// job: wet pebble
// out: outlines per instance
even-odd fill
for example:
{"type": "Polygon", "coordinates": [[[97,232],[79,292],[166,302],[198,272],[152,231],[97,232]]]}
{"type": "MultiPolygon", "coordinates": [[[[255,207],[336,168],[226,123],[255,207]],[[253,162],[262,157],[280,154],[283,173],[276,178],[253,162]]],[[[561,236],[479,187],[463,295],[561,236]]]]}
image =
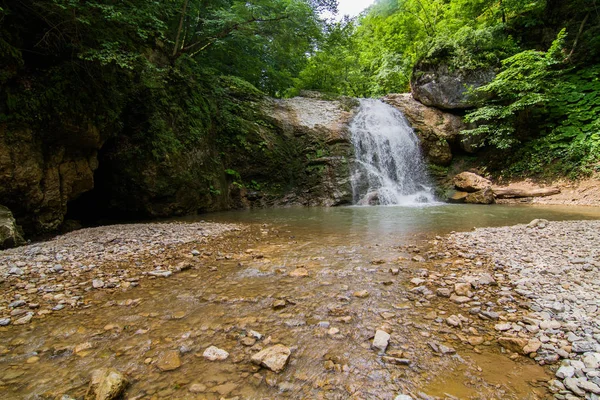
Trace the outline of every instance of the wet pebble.
{"type": "Polygon", "coordinates": [[[210,346],[204,351],[203,356],[205,358],[210,361],[220,361],[225,360],[229,357],[229,353],[226,351],[222,349],[220,349],[215,346],[210,346]]]}

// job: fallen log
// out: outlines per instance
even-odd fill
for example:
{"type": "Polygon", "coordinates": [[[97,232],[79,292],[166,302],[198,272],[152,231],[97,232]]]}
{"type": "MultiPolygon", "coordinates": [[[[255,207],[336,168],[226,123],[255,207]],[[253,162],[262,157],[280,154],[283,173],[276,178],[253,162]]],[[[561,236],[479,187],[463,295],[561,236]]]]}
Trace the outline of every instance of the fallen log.
{"type": "Polygon", "coordinates": [[[558,187],[539,188],[531,189],[511,187],[502,188],[498,187],[492,187],[495,197],[500,199],[507,198],[513,198],[536,197],[543,197],[552,195],[560,193],[561,191],[558,187]]]}

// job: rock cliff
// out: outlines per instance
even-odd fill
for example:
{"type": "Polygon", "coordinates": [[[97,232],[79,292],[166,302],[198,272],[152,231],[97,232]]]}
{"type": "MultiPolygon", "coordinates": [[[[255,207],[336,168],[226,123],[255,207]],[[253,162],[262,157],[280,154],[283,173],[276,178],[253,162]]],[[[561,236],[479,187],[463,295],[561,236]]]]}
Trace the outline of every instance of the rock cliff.
{"type": "MultiPolygon", "coordinates": [[[[262,99],[244,105],[247,114],[239,116],[246,125],[241,142],[226,142],[214,135],[203,138],[182,151],[156,156],[140,146],[126,130],[107,139],[92,125],[61,127],[60,132],[47,133],[27,128],[0,125],[0,199],[13,213],[17,221],[29,235],[55,231],[62,226],[66,218],[81,218],[129,219],[165,217],[225,209],[291,205],[318,205],[329,206],[349,203],[351,199],[349,168],[353,153],[347,129],[357,103],[349,99],[330,101],[312,98],[297,98],[285,100],[262,99]]],[[[242,136],[235,126],[228,134],[233,137],[242,136]]]]}
{"type": "MultiPolygon", "coordinates": [[[[88,125],[50,135],[51,141],[45,140],[44,132],[0,126],[0,197],[29,235],[58,230],[66,219],[103,218],[111,220],[167,217],[207,211],[243,208],[296,205],[313,206],[333,206],[352,203],[350,168],[354,155],[349,132],[349,123],[357,111],[358,101],[348,98],[328,100],[313,96],[279,100],[259,97],[249,102],[244,100],[238,125],[223,128],[220,135],[209,135],[180,151],[156,156],[140,145],[126,130],[107,139],[95,127],[88,125]]],[[[388,95],[384,100],[403,111],[421,139],[424,152],[431,163],[448,166],[452,158],[450,145],[457,142],[457,134],[464,126],[459,117],[421,104],[409,94],[388,95]]]]}
{"type": "Polygon", "coordinates": [[[477,99],[469,93],[469,89],[477,88],[490,82],[495,76],[493,69],[464,70],[460,69],[452,70],[445,64],[437,64],[433,65],[423,64],[417,64],[414,69],[411,84],[411,90],[415,98],[425,105],[447,110],[473,108],[477,99]]]}
{"type": "Polygon", "coordinates": [[[357,100],[344,98],[333,101],[301,97],[291,99],[270,101],[265,103],[262,108],[266,119],[271,125],[273,129],[261,131],[260,136],[270,149],[266,153],[267,157],[241,166],[241,170],[252,176],[252,171],[256,171],[257,163],[264,168],[263,173],[274,167],[286,172],[287,177],[280,183],[289,187],[283,191],[283,196],[277,196],[278,189],[266,195],[259,203],[263,205],[287,205],[292,204],[314,206],[333,206],[352,203],[352,192],[350,180],[350,167],[354,154],[348,127],[358,105],[357,100]]]}
{"type": "Polygon", "coordinates": [[[21,127],[13,127],[9,129],[6,125],[0,125],[0,198],[3,204],[9,208],[25,231],[38,233],[54,231],[60,226],[67,211],[67,203],[94,187],[94,172],[98,166],[97,153],[104,141],[101,134],[94,126],[83,124],[65,129],[61,136],[61,140],[46,141],[47,135],[43,132],[21,127]]]}
{"type": "Polygon", "coordinates": [[[433,107],[429,107],[416,100],[410,93],[404,93],[402,94],[392,94],[385,96],[382,100],[402,111],[409,122],[417,134],[421,141],[423,152],[428,161],[434,164],[442,166],[446,166],[450,164],[452,160],[452,153],[451,146],[457,143],[462,144],[461,138],[459,138],[459,132],[467,128],[461,117],[438,109],[433,107]]]}

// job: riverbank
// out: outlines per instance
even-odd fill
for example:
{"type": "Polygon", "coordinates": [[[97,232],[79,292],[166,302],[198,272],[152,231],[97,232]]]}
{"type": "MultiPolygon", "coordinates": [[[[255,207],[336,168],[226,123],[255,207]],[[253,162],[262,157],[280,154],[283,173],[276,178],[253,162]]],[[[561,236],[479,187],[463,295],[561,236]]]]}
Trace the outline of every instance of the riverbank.
{"type": "Polygon", "coordinates": [[[63,310],[87,307],[90,295],[98,291],[122,291],[138,286],[140,280],[168,277],[176,272],[195,267],[200,264],[203,256],[194,246],[206,244],[210,240],[218,239],[229,232],[242,230],[240,226],[229,224],[201,223],[154,223],[144,224],[111,225],[79,230],[44,241],[0,252],[0,326],[28,324],[34,318],[39,318],[63,310]]]}
{"type": "MultiPolygon", "coordinates": [[[[2,284],[14,294],[7,301],[26,301],[7,308],[26,311],[0,330],[0,387],[8,398],[61,398],[65,393],[77,399],[85,394],[92,375],[113,367],[128,381],[127,398],[241,398],[368,398],[392,400],[400,393],[416,399],[472,398],[548,399],[550,385],[565,399],[570,399],[546,368],[555,359],[549,352],[553,345],[558,355],[563,338],[547,329],[556,329],[553,320],[531,314],[537,303],[517,291],[518,273],[493,259],[507,254],[506,246],[524,244],[525,250],[513,251],[557,259],[581,244],[581,230],[594,240],[598,222],[549,222],[545,226],[492,228],[435,237],[420,227],[390,234],[379,215],[378,234],[357,215],[399,211],[370,207],[340,210],[339,218],[354,221],[352,230],[332,229],[335,220],[303,210],[300,224],[270,216],[279,225],[169,224],[119,225],[75,232],[45,242],[3,252],[24,275],[10,274],[2,284]],[[255,365],[255,356],[274,346],[287,354],[283,369],[255,365]],[[64,285],[62,292],[47,292],[39,300],[26,297],[27,284],[37,284],[39,279],[54,279],[45,285],[64,285]],[[13,322],[35,311],[29,322],[18,325],[13,322]],[[44,278],[30,267],[44,265],[44,278]],[[488,249],[500,237],[505,247],[488,249]],[[67,302],[79,292],[81,304],[67,302]],[[77,267],[97,265],[78,275],[77,267]],[[536,234],[558,240],[546,244],[536,234]],[[59,257],[63,272],[53,271],[59,257]],[[48,302],[31,310],[32,301],[48,302]],[[59,304],[64,308],[37,315],[59,304]],[[355,229],[369,227],[371,234],[355,229]],[[94,279],[105,283],[94,288],[94,279]]],[[[592,358],[577,358],[573,344],[568,355],[575,378],[584,373],[590,389],[595,382],[575,361],[590,362],[592,358]]],[[[475,225],[474,213],[484,207],[457,206],[446,210],[455,220],[461,210],[469,212],[475,225]]],[[[531,216],[529,207],[505,207],[513,216],[521,209],[531,216]]],[[[440,223],[441,207],[432,214],[440,223]]],[[[405,215],[403,227],[412,219],[405,215]]]]}
{"type": "Polygon", "coordinates": [[[499,185],[500,188],[509,186],[514,188],[515,187],[526,190],[536,189],[542,187],[555,187],[560,189],[560,193],[548,196],[540,197],[534,197],[519,199],[498,199],[497,204],[520,204],[524,203],[542,205],[560,205],[583,206],[600,206],[600,177],[596,176],[594,177],[575,181],[565,180],[559,180],[545,184],[532,180],[527,180],[511,181],[505,186],[499,185]]]}
{"type": "Polygon", "coordinates": [[[426,278],[413,278],[417,293],[422,285],[428,285],[437,298],[456,305],[457,312],[439,320],[454,332],[457,340],[479,352],[481,346],[497,344],[515,360],[525,357],[535,360],[538,364],[548,366],[555,375],[547,384],[556,399],[595,398],[600,394],[600,333],[599,314],[600,282],[597,275],[600,269],[600,221],[585,221],[551,222],[536,219],[529,224],[506,227],[476,229],[472,232],[454,233],[444,238],[439,237],[431,243],[432,247],[428,255],[433,264],[426,278]]]}

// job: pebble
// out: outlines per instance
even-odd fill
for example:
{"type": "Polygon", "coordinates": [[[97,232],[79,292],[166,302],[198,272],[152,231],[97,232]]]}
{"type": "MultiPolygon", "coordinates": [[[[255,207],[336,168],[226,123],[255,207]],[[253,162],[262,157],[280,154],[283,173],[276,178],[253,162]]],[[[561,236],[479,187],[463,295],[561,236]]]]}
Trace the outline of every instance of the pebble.
{"type": "Polygon", "coordinates": [[[328,335],[332,336],[336,335],[341,331],[337,328],[333,327],[329,329],[327,333],[328,333],[328,335]]]}
{"type": "Polygon", "coordinates": [[[455,327],[460,327],[462,324],[459,318],[455,315],[451,315],[446,319],[446,323],[450,326],[455,327]]]}
{"type": "Polygon", "coordinates": [[[24,275],[24,272],[21,268],[15,267],[11,268],[10,269],[8,272],[10,275],[24,275]]]}
{"type": "Polygon", "coordinates": [[[468,296],[468,293],[469,295],[471,289],[471,285],[468,283],[456,283],[454,286],[454,292],[459,296],[468,296]]]}
{"type": "Polygon", "coordinates": [[[376,349],[380,350],[381,352],[385,352],[389,343],[390,338],[391,338],[390,334],[382,330],[377,330],[374,337],[372,345],[373,348],[376,349]]]}
{"type": "Polygon", "coordinates": [[[25,306],[27,303],[23,300],[18,300],[9,304],[9,308],[15,308],[25,306]]]}
{"type": "Polygon", "coordinates": [[[33,313],[29,312],[31,313],[27,313],[27,315],[21,318],[14,321],[13,324],[16,325],[21,325],[29,323],[33,317],[33,313]]]}
{"type": "Polygon", "coordinates": [[[156,367],[157,365],[158,369],[164,372],[167,371],[171,371],[177,369],[181,366],[181,361],[179,351],[175,350],[169,350],[160,354],[157,360],[156,367]]]}
{"type": "Polygon", "coordinates": [[[575,375],[575,371],[574,367],[570,366],[565,366],[563,365],[557,370],[555,376],[561,379],[570,378],[574,376],[575,375]]]}
{"type": "Polygon", "coordinates": [[[203,393],[207,391],[207,386],[203,384],[199,383],[194,383],[189,386],[189,391],[196,394],[199,393],[203,393]]]}
{"type": "Polygon", "coordinates": [[[462,304],[467,303],[471,301],[471,298],[470,298],[466,296],[458,296],[454,294],[453,293],[450,297],[450,301],[451,301],[458,304],[462,304]]]}
{"type": "Polygon", "coordinates": [[[164,270],[154,270],[156,271],[152,271],[148,272],[148,275],[157,277],[161,277],[166,278],[170,277],[173,273],[172,271],[164,270]]]}
{"type": "Polygon", "coordinates": [[[92,371],[90,383],[85,397],[86,399],[107,400],[113,400],[119,398],[126,388],[129,382],[122,373],[115,369],[111,368],[103,368],[92,371]]]}
{"type": "Polygon", "coordinates": [[[307,269],[302,267],[298,267],[300,268],[297,268],[293,271],[288,274],[292,277],[308,277],[309,275],[309,273],[307,269]]]}
{"type": "Polygon", "coordinates": [[[281,300],[275,300],[273,303],[272,308],[276,310],[284,308],[286,306],[286,302],[287,301],[279,299],[281,300]]]}
{"type": "Polygon", "coordinates": [[[511,329],[512,328],[512,324],[508,323],[503,323],[499,324],[496,324],[494,327],[495,330],[500,331],[507,331],[511,329]]]}
{"type": "Polygon", "coordinates": [[[229,353],[226,351],[222,349],[220,349],[215,346],[210,346],[204,351],[203,356],[205,358],[210,361],[220,361],[225,360],[229,357],[229,353]]]}
{"type": "Polygon", "coordinates": [[[366,290],[360,290],[362,291],[357,291],[353,293],[353,296],[359,298],[365,298],[369,296],[369,292],[366,290]]]}
{"type": "Polygon", "coordinates": [[[291,350],[285,346],[278,343],[277,345],[266,348],[257,353],[252,356],[251,361],[255,364],[260,365],[269,369],[274,372],[278,373],[282,371],[285,367],[289,359],[291,354],[291,350]]]}
{"type": "Polygon", "coordinates": [[[99,279],[94,279],[92,282],[92,287],[96,289],[99,289],[104,287],[105,285],[104,281],[99,279]]]}

